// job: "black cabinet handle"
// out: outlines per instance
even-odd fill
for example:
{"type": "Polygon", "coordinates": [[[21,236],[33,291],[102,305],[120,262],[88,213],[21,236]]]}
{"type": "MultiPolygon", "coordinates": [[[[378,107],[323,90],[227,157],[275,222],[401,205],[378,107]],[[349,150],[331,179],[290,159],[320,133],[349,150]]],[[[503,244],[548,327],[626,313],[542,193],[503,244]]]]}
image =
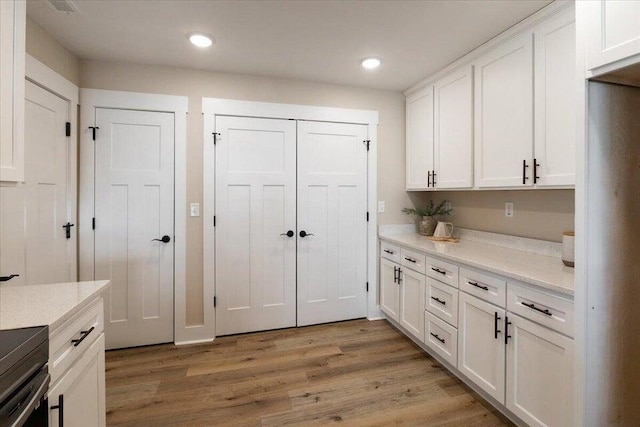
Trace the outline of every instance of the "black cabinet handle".
{"type": "Polygon", "coordinates": [[[64,396],[65,395],[61,394],[58,399],[58,405],[52,406],[51,405],[50,410],[58,410],[58,425],[59,427],[63,427],[64,425],[64,396]]]}
{"type": "Polygon", "coordinates": [[[397,283],[397,271],[398,271],[397,267],[394,266],[394,283],[397,283]]]}
{"type": "Polygon", "coordinates": [[[523,170],[522,183],[523,185],[526,184],[526,180],[530,179],[526,176],[526,170],[529,166],[526,164],[526,160],[523,160],[523,170]]]}
{"type": "Polygon", "coordinates": [[[301,230],[299,234],[301,238],[303,238],[307,236],[314,236],[314,234],[308,233],[304,230],[301,230]]]}
{"type": "Polygon", "coordinates": [[[529,304],[525,302],[522,302],[522,305],[539,312],[548,316],[552,316],[552,313],[547,309],[542,309],[538,307],[536,307],[534,303],[529,304]]]}
{"type": "Polygon", "coordinates": [[[445,339],[441,338],[436,334],[432,333],[430,333],[430,335],[437,339],[439,341],[444,344],[445,343],[445,339]]]}
{"type": "Polygon", "coordinates": [[[16,277],[19,277],[19,274],[12,274],[8,276],[0,276],[0,282],[3,282],[8,281],[16,277]]]}
{"type": "Polygon", "coordinates": [[[294,236],[295,233],[291,230],[289,230],[285,233],[281,233],[280,236],[286,236],[290,238],[294,236]]]}
{"type": "Polygon", "coordinates": [[[74,224],[72,224],[69,222],[61,227],[65,229],[66,238],[69,239],[71,238],[71,227],[74,227],[74,224]]]}
{"type": "Polygon", "coordinates": [[[165,243],[169,243],[171,240],[170,236],[166,235],[159,239],[152,239],[152,241],[157,241],[165,243]]]}
{"type": "Polygon", "coordinates": [[[384,249],[383,251],[389,254],[393,255],[395,252],[393,251],[389,251],[391,250],[384,249]]]}
{"type": "Polygon", "coordinates": [[[440,298],[434,297],[433,296],[430,298],[437,302],[443,305],[446,305],[446,302],[442,300],[438,299],[440,298]]]}
{"type": "Polygon", "coordinates": [[[428,187],[431,187],[431,171],[428,171],[428,187]]]}
{"type": "Polygon", "coordinates": [[[537,181],[541,178],[538,175],[538,167],[541,165],[536,161],[538,160],[534,158],[533,165],[534,165],[533,174],[534,180],[534,184],[538,182],[537,181]]]}
{"type": "Polygon", "coordinates": [[[495,313],[494,311],[494,338],[497,339],[498,339],[498,333],[502,332],[498,329],[498,322],[501,318],[496,311],[495,313]]]}
{"type": "Polygon", "coordinates": [[[436,174],[435,169],[432,174],[432,187],[436,188],[435,187],[436,185],[436,174]]]}
{"type": "Polygon", "coordinates": [[[74,346],[75,347],[79,346],[82,342],[95,328],[96,327],[91,327],[89,330],[85,331],[81,331],[81,337],[78,339],[72,339],[71,342],[74,346]]]}
{"type": "Polygon", "coordinates": [[[412,258],[405,257],[404,259],[407,261],[414,263],[416,263],[416,260],[414,259],[410,259],[412,258]]]}
{"type": "Polygon", "coordinates": [[[513,323],[508,321],[508,316],[505,316],[505,345],[509,344],[508,343],[508,339],[511,338],[511,335],[509,335],[508,330],[508,326],[512,324],[513,323]]]}
{"type": "Polygon", "coordinates": [[[401,269],[402,268],[398,267],[398,278],[397,283],[400,284],[401,284],[402,280],[401,273],[402,275],[401,269]]]}
{"type": "Polygon", "coordinates": [[[445,275],[446,275],[446,271],[442,270],[441,270],[438,268],[433,268],[433,267],[430,269],[440,274],[445,275]]]}
{"type": "Polygon", "coordinates": [[[474,282],[468,281],[468,284],[478,288],[482,289],[486,291],[490,290],[489,289],[488,287],[480,285],[476,282],[474,282]]]}

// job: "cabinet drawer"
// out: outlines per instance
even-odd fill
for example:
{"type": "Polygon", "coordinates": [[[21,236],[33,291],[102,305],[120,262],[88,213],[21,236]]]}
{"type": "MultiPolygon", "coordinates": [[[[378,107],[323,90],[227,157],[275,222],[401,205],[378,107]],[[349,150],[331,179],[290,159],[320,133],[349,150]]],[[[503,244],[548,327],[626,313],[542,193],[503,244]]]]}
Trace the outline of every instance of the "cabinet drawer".
{"type": "Polygon", "coordinates": [[[385,241],[380,241],[380,251],[381,257],[388,259],[399,264],[400,264],[400,247],[385,241]]]}
{"type": "Polygon", "coordinates": [[[426,257],[425,264],[426,262],[426,275],[456,288],[458,288],[458,284],[459,266],[434,258],[426,257]]]}
{"type": "Polygon", "coordinates": [[[425,344],[449,363],[455,367],[457,362],[457,329],[428,312],[425,312],[425,344]]]}
{"type": "Polygon", "coordinates": [[[526,286],[508,283],[507,292],[507,310],[517,314],[525,318],[541,324],[568,336],[573,337],[574,331],[574,314],[573,301],[536,290],[526,286]]]}
{"type": "Polygon", "coordinates": [[[427,278],[426,309],[431,313],[455,327],[457,327],[458,317],[458,290],[447,285],[441,283],[436,280],[429,277],[427,278]]]}
{"type": "Polygon", "coordinates": [[[459,288],[464,291],[479,298],[503,308],[506,306],[506,281],[477,271],[465,268],[460,268],[459,281],[459,288]]]}
{"type": "Polygon", "coordinates": [[[103,307],[103,298],[99,298],[86,308],[69,320],[63,325],[54,331],[50,338],[49,357],[49,371],[51,375],[51,384],[55,384],[56,382],[73,363],[97,338],[102,333],[104,328],[103,307]]]}
{"type": "Polygon", "coordinates": [[[425,260],[426,258],[424,254],[403,248],[401,250],[401,265],[425,275],[425,260]]]}

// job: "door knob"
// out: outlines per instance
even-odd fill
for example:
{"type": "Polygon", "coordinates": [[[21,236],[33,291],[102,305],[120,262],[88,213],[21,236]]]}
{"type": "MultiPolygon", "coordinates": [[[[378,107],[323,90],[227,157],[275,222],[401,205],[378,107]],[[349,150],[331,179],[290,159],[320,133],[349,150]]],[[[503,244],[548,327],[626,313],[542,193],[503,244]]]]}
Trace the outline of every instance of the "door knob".
{"type": "Polygon", "coordinates": [[[161,239],[154,239],[151,241],[159,241],[164,243],[168,243],[172,240],[171,239],[168,235],[164,235],[161,239]]]}
{"type": "Polygon", "coordinates": [[[286,236],[290,238],[294,236],[295,233],[291,230],[290,230],[285,233],[281,233],[280,236],[286,236]]]}
{"type": "Polygon", "coordinates": [[[301,238],[303,238],[307,236],[314,236],[314,234],[308,233],[304,230],[301,230],[299,234],[301,238]]]}
{"type": "Polygon", "coordinates": [[[8,276],[0,276],[0,282],[3,282],[8,281],[14,278],[15,277],[19,277],[19,275],[17,274],[12,274],[8,276]]]}
{"type": "Polygon", "coordinates": [[[70,233],[71,228],[75,225],[69,222],[61,227],[65,229],[66,238],[69,239],[71,238],[71,231],[70,233]]]}

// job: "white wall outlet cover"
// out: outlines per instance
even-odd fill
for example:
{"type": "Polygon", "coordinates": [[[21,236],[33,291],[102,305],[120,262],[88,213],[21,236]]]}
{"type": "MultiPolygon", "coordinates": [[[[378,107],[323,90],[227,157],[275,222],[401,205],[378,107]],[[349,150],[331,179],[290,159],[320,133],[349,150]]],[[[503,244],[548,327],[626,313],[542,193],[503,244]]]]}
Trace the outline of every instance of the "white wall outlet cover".
{"type": "Polygon", "coordinates": [[[512,202],[506,202],[505,205],[505,217],[510,218],[514,217],[514,203],[512,202]]]}
{"type": "Polygon", "coordinates": [[[199,203],[191,203],[190,206],[190,216],[193,217],[199,217],[200,215],[199,203]]]}
{"type": "Polygon", "coordinates": [[[384,213],[385,211],[385,201],[378,201],[378,213],[384,213]]]}
{"type": "Polygon", "coordinates": [[[444,208],[446,210],[451,210],[452,208],[451,202],[447,201],[446,203],[445,201],[444,208]]]}

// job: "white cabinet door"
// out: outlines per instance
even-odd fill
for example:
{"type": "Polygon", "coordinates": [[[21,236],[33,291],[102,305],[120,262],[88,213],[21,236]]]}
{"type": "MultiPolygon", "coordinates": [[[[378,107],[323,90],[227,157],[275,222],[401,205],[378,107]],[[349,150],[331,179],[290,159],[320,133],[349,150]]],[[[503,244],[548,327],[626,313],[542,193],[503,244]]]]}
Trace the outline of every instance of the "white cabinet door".
{"type": "Polygon", "coordinates": [[[533,34],[527,32],[499,46],[476,61],[475,66],[474,128],[475,132],[475,182],[478,187],[518,187],[529,186],[533,184],[531,163],[533,158],[533,34]]]}
{"type": "Polygon", "coordinates": [[[473,188],[473,67],[469,65],[454,72],[435,83],[434,88],[434,163],[435,176],[433,180],[436,188],[473,188]]]}
{"type": "Polygon", "coordinates": [[[403,267],[401,271],[400,280],[400,324],[408,331],[421,341],[424,341],[425,311],[425,276],[421,274],[403,267]]]}
{"type": "Polygon", "coordinates": [[[634,0],[594,0],[585,3],[588,8],[587,47],[586,57],[587,69],[591,70],[640,53],[640,1],[634,0]]]}
{"type": "Polygon", "coordinates": [[[575,149],[576,111],[575,96],[576,80],[576,34],[574,8],[570,7],[534,28],[535,60],[535,173],[534,183],[538,186],[575,186],[575,149]]]}
{"type": "Polygon", "coordinates": [[[382,311],[390,318],[396,321],[399,321],[399,310],[400,288],[397,278],[398,276],[399,265],[388,260],[381,258],[380,261],[380,306],[382,311]]]}
{"type": "Polygon", "coordinates": [[[24,180],[24,105],[25,69],[26,1],[0,1],[0,181],[12,181],[16,182],[24,180]]]}
{"type": "Polygon", "coordinates": [[[433,86],[429,86],[407,98],[406,103],[406,190],[424,190],[431,188],[431,175],[434,166],[433,153],[433,86]]]}
{"type": "Polygon", "coordinates": [[[507,380],[506,407],[531,426],[573,426],[573,383],[574,353],[573,340],[548,329],[514,315],[509,315],[509,333],[511,337],[507,346],[507,380]]]}
{"type": "Polygon", "coordinates": [[[466,293],[460,291],[459,298],[458,342],[458,369],[467,377],[500,403],[504,403],[505,383],[505,340],[504,333],[505,311],[466,293]]]}
{"type": "Polygon", "coordinates": [[[102,427],[106,425],[105,399],[105,348],[104,333],[94,342],[67,372],[48,392],[49,416],[49,426],[54,427],[82,427],[91,426],[102,427]]]}

